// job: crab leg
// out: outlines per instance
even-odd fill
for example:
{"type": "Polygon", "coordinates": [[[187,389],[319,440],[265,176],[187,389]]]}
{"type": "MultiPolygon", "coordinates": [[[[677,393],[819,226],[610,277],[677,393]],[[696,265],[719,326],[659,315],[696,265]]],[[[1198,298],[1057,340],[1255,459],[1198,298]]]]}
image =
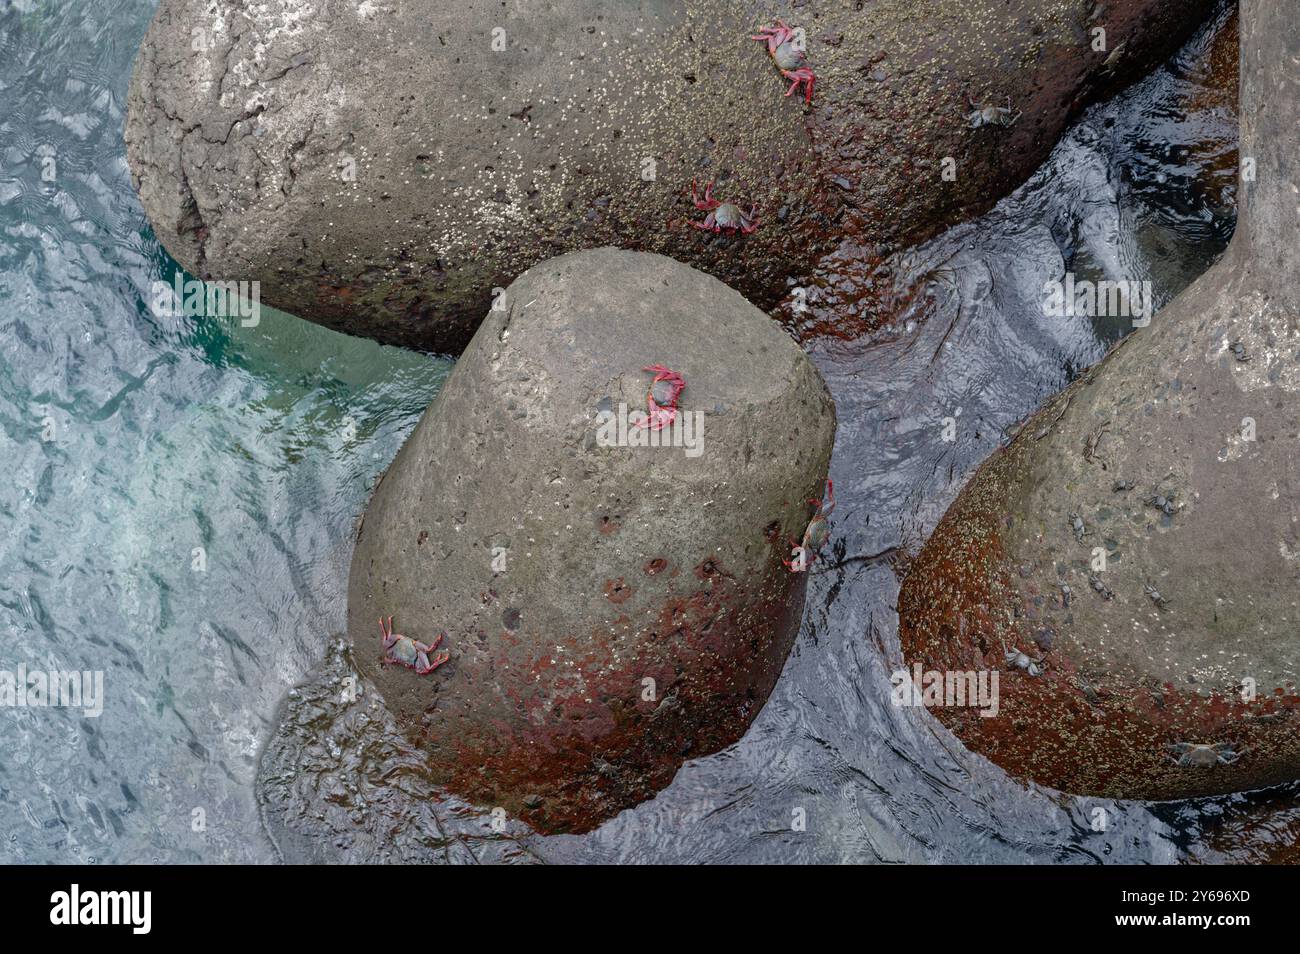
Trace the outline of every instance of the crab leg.
{"type": "Polygon", "coordinates": [[[699,195],[696,180],[692,180],[692,200],[696,207],[701,210],[706,211],[714,209],[721,205],[720,201],[714,199],[713,194],[714,183],[710,182],[706,186],[702,199],[699,195]]]}
{"type": "Polygon", "coordinates": [[[781,20],[777,19],[774,26],[770,25],[761,28],[758,35],[751,36],[752,40],[765,42],[771,55],[775,56],[776,50],[785,42],[795,35],[793,30],[781,20]]]}
{"type": "Polygon", "coordinates": [[[442,641],[445,633],[440,633],[427,645],[418,641],[413,641],[418,652],[427,653],[437,647],[442,641]]]}
{"type": "Polygon", "coordinates": [[[803,68],[793,71],[781,71],[784,77],[793,81],[785,96],[791,96],[801,83],[806,83],[805,103],[810,103],[812,98],[815,76],[808,68],[803,68]]]}
{"type": "Polygon", "coordinates": [[[431,673],[449,660],[450,654],[445,650],[437,655],[431,663],[428,657],[428,653],[433,647],[431,646],[422,651],[417,651],[417,665],[414,667],[417,675],[425,675],[431,673]]]}

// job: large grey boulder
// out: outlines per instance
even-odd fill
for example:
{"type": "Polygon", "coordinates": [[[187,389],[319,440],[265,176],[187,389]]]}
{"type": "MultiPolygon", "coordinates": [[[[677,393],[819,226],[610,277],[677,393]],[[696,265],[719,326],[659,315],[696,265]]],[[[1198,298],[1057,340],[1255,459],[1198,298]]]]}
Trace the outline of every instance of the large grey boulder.
{"type": "Polygon", "coordinates": [[[139,55],[128,98],[127,154],[147,214],[162,244],[188,270],[204,278],[260,281],[263,302],[349,333],[433,351],[460,351],[494,293],[527,267],[564,251],[610,245],[660,252],[714,274],[766,309],[783,297],[789,282],[844,239],[857,245],[915,240],[993,203],[1037,168],[1081,104],[1156,64],[1202,17],[1212,0],[948,0],[778,5],[760,14],[734,0],[562,0],[546,3],[272,0],[252,6],[227,0],[162,0],[139,55]],[[818,79],[811,107],[791,96],[763,46],[749,39],[767,16],[783,16],[805,33],[809,59],[818,79]],[[718,179],[718,198],[757,206],[760,228],[745,237],[707,235],[687,223],[702,218],[688,198],[693,180],[718,179]],[[967,97],[1024,112],[1014,125],[969,128],[967,97]]]}
{"type": "Polygon", "coordinates": [[[809,247],[816,215],[809,140],[795,99],[783,100],[780,80],[733,3],[716,0],[566,0],[545,3],[270,0],[254,7],[224,0],[163,0],[140,52],[128,99],[127,151],[146,211],[163,245],[188,269],[203,277],[259,279],[264,301],[346,332],[413,347],[457,353],[472,335],[493,294],[529,266],[566,250],[631,243],[701,265],[745,291],[775,298],[790,266],[789,247],[809,247]],[[685,222],[703,217],[688,201],[691,179],[719,179],[718,198],[758,204],[769,226],[742,240],[707,236],[685,222]]]}
{"type": "Polygon", "coordinates": [[[663,788],[686,758],[709,754],[737,740],[767,699],[798,631],[806,575],[786,570],[790,537],[801,539],[826,476],[835,428],[833,404],[813,364],[769,318],[719,281],[659,255],[605,249],[564,255],[530,269],[508,288],[500,310],[490,312],[442,390],[375,491],[360,529],[349,581],[348,630],[359,665],[409,731],[421,738],[437,777],[458,793],[488,807],[500,806],[546,831],[583,830],[663,788]],[[605,412],[644,411],[654,363],[681,373],[687,385],[678,400],[692,446],[624,446],[649,431],[610,432],[605,412]],[[384,663],[378,618],[393,615],[395,630],[427,644],[443,631],[450,661],[427,675],[384,663]]]}
{"type": "Polygon", "coordinates": [[[1225,256],[1185,292],[1028,422],[1010,445],[979,469],[929,541],[902,586],[899,602],[901,640],[906,660],[940,672],[1004,667],[1007,651],[1043,658],[1038,676],[1019,658],[1002,680],[1001,715],[986,719],[962,708],[935,711],[969,745],[1012,772],[1069,792],[1115,797],[1166,799],[1249,789],[1300,778],[1300,595],[1300,478],[1296,465],[1300,425],[1300,293],[1296,285],[1300,205],[1296,159],[1300,133],[1300,19],[1272,0],[1243,0],[1241,7],[1241,148],[1243,175],[1237,232],[1225,256]]]}

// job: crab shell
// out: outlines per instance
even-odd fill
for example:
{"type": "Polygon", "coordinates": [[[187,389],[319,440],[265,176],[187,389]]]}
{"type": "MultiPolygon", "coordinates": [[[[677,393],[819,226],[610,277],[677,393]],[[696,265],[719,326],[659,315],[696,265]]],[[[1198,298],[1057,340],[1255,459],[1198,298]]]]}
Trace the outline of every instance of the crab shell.
{"type": "Polygon", "coordinates": [[[413,639],[407,636],[398,634],[394,643],[387,650],[387,659],[414,668],[417,662],[418,652],[413,639]]]}
{"type": "Polygon", "coordinates": [[[1008,126],[1013,123],[1008,119],[1012,116],[1012,111],[1009,107],[987,106],[974,108],[967,117],[970,128],[977,128],[987,125],[1001,125],[1008,126]]]}
{"type": "Polygon", "coordinates": [[[1008,664],[1025,671],[1032,677],[1036,677],[1044,673],[1044,668],[1041,664],[1020,650],[1012,649],[1004,652],[1004,660],[1008,664]]]}
{"type": "Polygon", "coordinates": [[[816,555],[825,544],[829,536],[829,524],[826,518],[819,513],[811,519],[804,533],[801,545],[805,553],[811,556],[816,555]]]}
{"type": "Polygon", "coordinates": [[[665,407],[675,403],[680,388],[670,379],[652,381],[650,388],[650,396],[657,406],[665,407]]]}
{"type": "Polygon", "coordinates": [[[740,229],[747,226],[751,220],[736,204],[729,202],[724,202],[713,211],[714,221],[717,226],[724,229],[740,229]]]}
{"type": "Polygon", "coordinates": [[[772,56],[776,64],[780,69],[790,71],[798,69],[806,64],[806,57],[804,51],[796,47],[792,39],[788,39],[777,47],[772,56]]]}
{"type": "Polygon", "coordinates": [[[1207,768],[1222,763],[1226,764],[1236,760],[1236,755],[1229,744],[1225,743],[1206,744],[1200,743],[1177,743],[1170,746],[1173,751],[1179,754],[1177,761],[1180,766],[1207,768]]]}
{"type": "Polygon", "coordinates": [[[1211,767],[1217,764],[1220,756],[1210,747],[1198,747],[1187,752],[1181,757],[1180,762],[1186,765],[1197,767],[1211,767]]]}

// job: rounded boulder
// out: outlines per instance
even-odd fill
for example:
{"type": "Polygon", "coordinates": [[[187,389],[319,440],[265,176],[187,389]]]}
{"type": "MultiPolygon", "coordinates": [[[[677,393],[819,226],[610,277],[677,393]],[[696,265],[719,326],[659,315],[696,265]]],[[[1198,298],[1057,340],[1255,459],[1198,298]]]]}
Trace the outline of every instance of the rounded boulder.
{"type": "Polygon", "coordinates": [[[1296,629],[1300,550],[1295,444],[1300,422],[1300,295],[1295,286],[1300,209],[1294,159],[1300,116],[1294,65],[1300,61],[1300,25],[1268,0],[1241,3],[1241,155],[1256,162],[1256,175],[1243,177],[1236,232],[1227,253],[1192,285],[1029,420],[1008,445],[978,469],[915,560],[899,594],[900,641],[905,659],[930,684],[972,671],[1001,670],[1000,706],[988,719],[970,706],[937,706],[934,714],[967,744],[1013,774],[1074,794],[1111,798],[1171,800],[1252,790],[1300,779],[1300,643],[1296,629]]]}
{"type": "Polygon", "coordinates": [[[545,831],[585,831],[667,786],[683,760],[715,752],[740,738],[771,692],[797,634],[807,576],[784,565],[809,525],[824,486],[835,430],[833,402],[812,362],[768,317],[723,283],[672,260],[648,253],[602,249],[565,255],[529,269],[498,299],[441,391],[378,485],[360,528],[349,581],[348,630],[360,665],[408,731],[420,737],[436,776],[451,790],[484,806],[500,806],[545,831]],[[399,632],[449,654],[449,661],[428,674],[384,661],[381,615],[399,632]],[[683,390],[661,382],[652,393],[660,406],[677,406],[676,420],[661,431],[639,426],[655,376],[654,365],[681,375],[683,390]]]}

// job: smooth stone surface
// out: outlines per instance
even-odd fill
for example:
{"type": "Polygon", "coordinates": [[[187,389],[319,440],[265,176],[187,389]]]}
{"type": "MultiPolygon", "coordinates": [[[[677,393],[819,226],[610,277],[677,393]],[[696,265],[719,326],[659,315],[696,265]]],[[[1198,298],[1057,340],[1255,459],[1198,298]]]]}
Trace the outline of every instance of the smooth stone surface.
{"type": "Polygon", "coordinates": [[[1300,114],[1300,23],[1274,3],[1247,0],[1241,5],[1242,156],[1256,162],[1257,181],[1243,183],[1237,232],[1226,255],[1192,286],[1022,427],[1012,443],[979,469],[924,548],[899,593],[900,633],[905,659],[935,670],[1003,669],[1000,716],[983,719],[967,708],[933,711],[971,747],[1015,774],[1073,793],[1123,798],[1170,799],[1251,789],[1300,778],[1297,677],[1300,666],[1300,478],[1295,465],[1300,422],[1300,298],[1295,285],[1300,218],[1295,161],[1300,114]],[[1241,757],[1203,767],[1176,764],[1169,746],[1184,742],[1223,746],[1241,757]],[[1008,648],[1036,654],[1049,636],[1043,676],[1007,669],[1002,656],[1008,648]],[[1168,512],[1155,507],[1157,495],[1171,501],[1168,512]],[[1094,576],[1112,596],[1094,589],[1094,576]]]}
{"type": "Polygon", "coordinates": [[[504,310],[490,312],[448,381],[377,487],[360,530],[349,581],[348,629],[358,663],[403,724],[421,739],[436,772],[454,792],[485,806],[501,806],[543,831],[582,831],[666,786],[683,760],[717,751],[740,738],[769,695],[798,631],[806,576],[787,572],[788,538],[801,538],[827,473],[835,428],[834,405],[811,361],[771,320],[722,283],[662,256],[606,249],[564,255],[529,270],[507,289],[504,310]],[[641,369],[656,362],[685,377],[680,408],[703,416],[701,453],[690,457],[682,447],[601,446],[598,414],[621,404],[643,411],[651,375],[641,369]],[[379,616],[394,615],[396,630],[426,642],[445,629],[451,662],[429,675],[380,664],[379,616]]]}

